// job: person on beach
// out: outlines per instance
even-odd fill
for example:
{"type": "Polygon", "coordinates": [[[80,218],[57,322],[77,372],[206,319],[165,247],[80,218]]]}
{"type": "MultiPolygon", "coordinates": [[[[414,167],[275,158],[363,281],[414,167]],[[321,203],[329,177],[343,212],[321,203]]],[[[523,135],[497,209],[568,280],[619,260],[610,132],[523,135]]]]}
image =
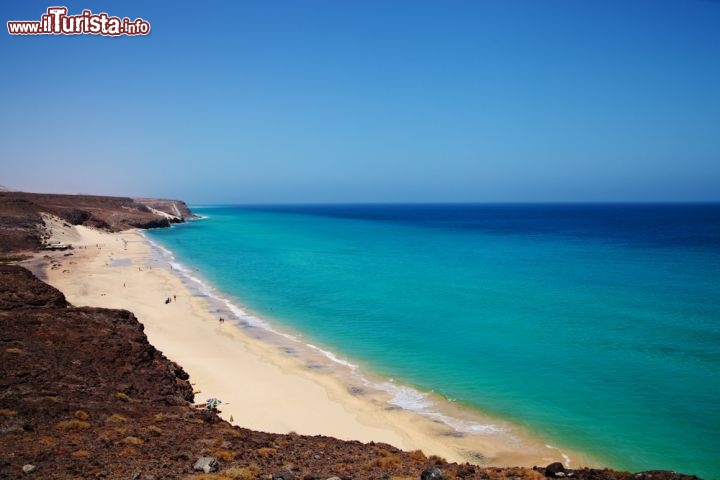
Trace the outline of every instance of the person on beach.
{"type": "Polygon", "coordinates": [[[169,304],[171,301],[170,297],[168,297],[167,299],[166,297],[165,304],[169,304]]]}

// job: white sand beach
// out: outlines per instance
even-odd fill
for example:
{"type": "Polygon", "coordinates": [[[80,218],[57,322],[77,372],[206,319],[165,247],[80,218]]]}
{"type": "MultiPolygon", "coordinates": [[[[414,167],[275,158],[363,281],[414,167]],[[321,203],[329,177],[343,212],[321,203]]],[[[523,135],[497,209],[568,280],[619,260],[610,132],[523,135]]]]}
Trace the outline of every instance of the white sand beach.
{"type": "MultiPolygon", "coordinates": [[[[390,406],[382,396],[372,392],[351,391],[338,375],[327,374],[325,368],[308,368],[308,361],[270,343],[259,340],[231,321],[220,322],[208,299],[198,295],[159,256],[158,252],[138,230],[112,234],[80,226],[72,227],[51,218],[45,218],[55,240],[73,244],[75,249],[63,252],[44,252],[35,259],[35,270],[42,269],[47,281],[62,291],[73,305],[126,309],[132,311],[143,325],[150,342],[172,360],[180,364],[188,373],[196,391],[196,402],[202,402],[209,396],[223,400],[221,416],[237,425],[252,429],[280,433],[294,432],[311,435],[326,435],[349,440],[385,442],[406,450],[420,449],[428,455],[438,455],[449,460],[503,466],[530,466],[571,459],[573,468],[592,463],[582,456],[548,447],[542,440],[526,434],[518,427],[501,423],[494,419],[481,419],[501,427],[506,433],[458,434],[439,420],[390,406]]],[[[327,359],[318,353],[318,362],[327,359]]]]}

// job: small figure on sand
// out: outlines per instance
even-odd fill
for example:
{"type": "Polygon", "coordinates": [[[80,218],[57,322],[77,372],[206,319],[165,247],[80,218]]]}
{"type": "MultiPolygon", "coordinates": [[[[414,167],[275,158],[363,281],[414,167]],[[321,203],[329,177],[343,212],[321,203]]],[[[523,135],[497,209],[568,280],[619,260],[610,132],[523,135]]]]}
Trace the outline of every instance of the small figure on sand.
{"type": "Polygon", "coordinates": [[[169,304],[171,302],[171,298],[169,297],[167,297],[165,301],[165,304],[169,304]]]}
{"type": "Polygon", "coordinates": [[[225,322],[223,321],[225,321],[223,317],[219,317],[219,323],[221,323],[221,324],[225,322]]]}
{"type": "Polygon", "coordinates": [[[177,300],[176,295],[173,295],[173,301],[176,301],[177,300]]]}

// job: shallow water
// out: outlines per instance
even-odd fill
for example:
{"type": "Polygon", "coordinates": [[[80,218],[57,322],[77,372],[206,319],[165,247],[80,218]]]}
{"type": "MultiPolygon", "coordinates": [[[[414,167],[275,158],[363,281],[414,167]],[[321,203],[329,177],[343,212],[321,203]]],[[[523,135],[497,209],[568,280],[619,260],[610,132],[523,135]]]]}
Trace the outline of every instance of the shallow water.
{"type": "MultiPolygon", "coordinates": [[[[720,431],[720,205],[418,205],[414,206],[331,206],[252,208],[231,207],[193,208],[209,218],[166,230],[153,230],[149,236],[174,252],[181,263],[226,294],[276,324],[300,332],[321,349],[388,380],[393,405],[416,410],[431,409],[424,392],[433,391],[455,402],[521,424],[552,443],[589,453],[612,466],[634,470],[669,469],[720,479],[720,461],[715,453],[720,431]]],[[[454,427],[470,431],[488,426],[458,422],[454,427]]]]}

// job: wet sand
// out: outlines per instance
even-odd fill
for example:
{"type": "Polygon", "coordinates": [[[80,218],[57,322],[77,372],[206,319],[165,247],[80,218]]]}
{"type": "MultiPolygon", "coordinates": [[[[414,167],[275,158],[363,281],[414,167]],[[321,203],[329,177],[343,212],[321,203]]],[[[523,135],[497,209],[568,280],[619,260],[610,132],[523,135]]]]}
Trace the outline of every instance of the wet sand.
{"type": "Polygon", "coordinates": [[[196,390],[196,402],[200,403],[210,396],[223,400],[221,416],[237,425],[261,431],[331,436],[348,440],[385,442],[406,450],[420,449],[428,455],[437,455],[453,461],[500,466],[522,466],[545,465],[553,461],[572,462],[573,467],[595,463],[575,452],[559,451],[514,425],[478,414],[445,402],[443,414],[481,424],[493,425],[494,429],[473,433],[458,432],[440,419],[388,405],[389,394],[359,381],[356,373],[329,360],[322,351],[312,349],[292,336],[275,335],[265,330],[235,321],[225,313],[218,314],[218,303],[198,293],[161,255],[138,230],[112,234],[83,227],[71,227],[48,217],[46,221],[55,238],[74,245],[74,251],[42,253],[34,262],[34,270],[41,270],[46,281],[61,290],[73,305],[128,309],[143,323],[148,340],[169,358],[183,366],[196,390]]]}

